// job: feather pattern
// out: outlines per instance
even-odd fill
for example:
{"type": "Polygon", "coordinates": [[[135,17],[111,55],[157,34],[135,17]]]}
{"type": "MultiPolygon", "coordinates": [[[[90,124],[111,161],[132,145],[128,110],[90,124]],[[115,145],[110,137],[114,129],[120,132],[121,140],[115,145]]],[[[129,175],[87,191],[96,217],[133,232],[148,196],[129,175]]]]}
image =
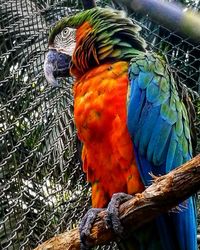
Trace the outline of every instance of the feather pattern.
{"type": "MultiPolygon", "coordinates": [[[[192,157],[192,152],[191,139],[189,130],[190,126],[187,112],[179,94],[172,74],[169,68],[163,59],[158,55],[141,52],[131,60],[129,71],[129,81],[130,81],[127,105],[127,110],[128,114],[127,121],[129,131],[131,135],[134,147],[138,166],[142,180],[145,185],[150,185],[152,178],[151,172],[155,175],[162,175],[167,173],[174,168],[184,163],[192,157]]],[[[197,250],[196,233],[196,219],[194,199],[192,196],[186,202],[185,208],[181,208],[182,211],[177,213],[171,213],[168,215],[163,215],[156,219],[159,234],[163,245],[163,249],[168,250],[176,249],[187,250],[197,250]],[[174,233],[171,229],[175,227],[174,233]]]]}

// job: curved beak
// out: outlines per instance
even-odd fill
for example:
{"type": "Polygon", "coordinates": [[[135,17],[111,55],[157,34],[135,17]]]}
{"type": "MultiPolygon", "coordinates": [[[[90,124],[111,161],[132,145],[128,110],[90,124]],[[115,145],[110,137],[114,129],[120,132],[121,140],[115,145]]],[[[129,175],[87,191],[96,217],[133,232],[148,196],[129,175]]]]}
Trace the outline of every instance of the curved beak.
{"type": "Polygon", "coordinates": [[[66,77],[70,75],[69,71],[70,67],[71,60],[71,56],[68,55],[64,53],[60,52],[55,49],[50,49],[47,53],[45,58],[44,67],[44,72],[46,80],[53,86],[58,86],[58,82],[56,78],[59,77],[66,77]]]}

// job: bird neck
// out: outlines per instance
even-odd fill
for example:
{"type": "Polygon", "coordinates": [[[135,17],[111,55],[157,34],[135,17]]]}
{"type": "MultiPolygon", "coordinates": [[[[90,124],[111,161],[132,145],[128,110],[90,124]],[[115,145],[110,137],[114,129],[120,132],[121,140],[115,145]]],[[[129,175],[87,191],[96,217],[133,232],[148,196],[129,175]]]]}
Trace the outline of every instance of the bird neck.
{"type": "Polygon", "coordinates": [[[97,31],[91,26],[89,22],[85,21],[76,31],[76,47],[74,51],[72,59],[71,74],[78,78],[85,74],[89,70],[101,64],[106,63],[110,63],[119,61],[123,60],[129,62],[131,58],[145,51],[145,49],[142,45],[142,38],[136,32],[133,40],[134,29],[132,33],[129,40],[128,34],[130,33],[127,32],[125,37],[123,27],[113,29],[113,33],[107,33],[103,28],[102,32],[97,31]]]}

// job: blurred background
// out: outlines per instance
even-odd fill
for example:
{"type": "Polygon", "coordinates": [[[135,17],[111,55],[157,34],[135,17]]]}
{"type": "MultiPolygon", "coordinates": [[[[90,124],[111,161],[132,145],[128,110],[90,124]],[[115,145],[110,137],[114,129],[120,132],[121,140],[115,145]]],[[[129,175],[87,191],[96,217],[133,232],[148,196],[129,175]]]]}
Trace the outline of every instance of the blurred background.
{"type": "MultiPolygon", "coordinates": [[[[81,145],[77,139],[73,119],[72,79],[60,80],[60,84],[65,87],[57,89],[49,86],[44,78],[43,67],[44,58],[47,47],[48,32],[51,26],[62,17],[76,13],[83,9],[81,1],[68,0],[0,0],[0,144],[0,250],[31,249],[53,236],[66,230],[76,227],[80,219],[90,206],[90,187],[85,181],[85,177],[81,170],[80,151],[81,145]]],[[[142,28],[142,35],[148,43],[148,49],[166,56],[172,67],[177,73],[183,83],[200,94],[200,44],[183,37],[153,22],[147,17],[133,12],[120,5],[142,28]]],[[[176,1],[196,10],[200,10],[200,2],[193,0],[176,1]]],[[[99,6],[111,6],[115,8],[120,8],[110,1],[96,1],[99,6]]],[[[193,102],[200,116],[200,102],[193,91],[193,102]]],[[[100,249],[117,249],[114,243],[100,249]]],[[[196,153],[200,152],[200,137],[197,133],[198,144],[196,153]]],[[[196,119],[196,127],[199,127],[200,120],[196,119]]]]}

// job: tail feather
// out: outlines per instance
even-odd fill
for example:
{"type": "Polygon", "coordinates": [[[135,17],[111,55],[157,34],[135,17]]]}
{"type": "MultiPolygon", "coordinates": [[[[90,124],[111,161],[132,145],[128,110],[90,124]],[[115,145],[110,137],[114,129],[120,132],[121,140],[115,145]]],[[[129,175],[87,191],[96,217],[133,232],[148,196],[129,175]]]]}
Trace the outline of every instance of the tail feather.
{"type": "Polygon", "coordinates": [[[173,212],[160,216],[157,220],[158,229],[160,234],[161,240],[163,247],[164,250],[197,250],[197,241],[196,222],[197,224],[196,217],[196,209],[194,197],[191,197],[182,204],[184,205],[179,205],[181,211],[177,211],[173,212]]]}
{"type": "Polygon", "coordinates": [[[196,221],[196,214],[194,197],[190,197],[184,204],[185,204],[184,208],[180,211],[172,212],[164,214],[155,219],[155,220],[132,232],[129,237],[125,240],[120,241],[118,244],[120,250],[197,250],[197,246],[196,221]]]}
{"type": "Polygon", "coordinates": [[[171,216],[174,223],[174,226],[176,230],[176,236],[179,241],[179,245],[181,250],[197,250],[197,232],[196,227],[197,229],[196,212],[195,197],[190,197],[184,204],[183,202],[183,207],[181,212],[178,212],[172,215],[171,216]]]}

